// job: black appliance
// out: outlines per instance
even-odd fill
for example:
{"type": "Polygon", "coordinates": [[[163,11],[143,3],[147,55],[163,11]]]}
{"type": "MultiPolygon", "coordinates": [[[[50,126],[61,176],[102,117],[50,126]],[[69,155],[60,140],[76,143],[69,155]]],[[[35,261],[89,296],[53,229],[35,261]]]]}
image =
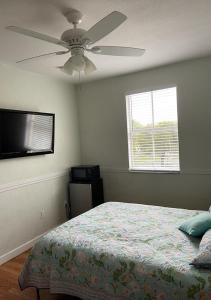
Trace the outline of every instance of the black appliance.
{"type": "Polygon", "coordinates": [[[54,153],[54,137],[55,119],[55,115],[50,113],[46,113],[26,111],[13,110],[5,109],[0,109],[0,159],[5,159],[10,158],[54,153]]]}
{"type": "Polygon", "coordinates": [[[71,178],[71,182],[87,182],[94,181],[100,178],[100,169],[99,165],[80,165],[71,168],[70,176],[71,178]]]}
{"type": "Polygon", "coordinates": [[[103,203],[104,203],[103,182],[102,178],[100,178],[100,169],[99,165],[82,165],[76,166],[71,168],[70,174],[69,191],[69,200],[67,204],[67,213],[69,219],[83,213],[103,203]]]}

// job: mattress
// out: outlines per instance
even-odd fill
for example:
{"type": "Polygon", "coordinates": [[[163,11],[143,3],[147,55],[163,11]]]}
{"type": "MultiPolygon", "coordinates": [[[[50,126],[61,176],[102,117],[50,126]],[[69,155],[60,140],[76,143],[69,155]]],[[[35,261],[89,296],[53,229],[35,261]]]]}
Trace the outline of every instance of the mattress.
{"type": "Polygon", "coordinates": [[[19,282],[22,289],[33,286],[39,288],[49,288],[51,293],[62,293],[77,296],[85,300],[147,300],[154,299],[158,300],[191,299],[211,299],[211,271],[198,270],[189,264],[198,252],[200,238],[191,238],[178,230],[178,226],[186,219],[199,213],[200,211],[136,204],[109,202],[97,207],[67,222],[53,230],[39,240],[34,247],[24,266],[19,278],[19,282]]]}

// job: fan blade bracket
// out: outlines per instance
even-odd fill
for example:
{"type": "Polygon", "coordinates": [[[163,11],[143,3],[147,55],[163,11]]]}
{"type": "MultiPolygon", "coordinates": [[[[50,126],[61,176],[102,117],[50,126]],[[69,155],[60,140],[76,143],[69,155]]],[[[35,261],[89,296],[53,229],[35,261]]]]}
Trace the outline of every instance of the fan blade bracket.
{"type": "Polygon", "coordinates": [[[68,51],[59,51],[54,54],[58,55],[62,55],[66,54],[70,52],[70,50],[66,50],[68,51]]]}
{"type": "Polygon", "coordinates": [[[89,38],[85,37],[82,39],[82,43],[84,47],[88,46],[92,44],[92,42],[89,38]]]}
{"type": "Polygon", "coordinates": [[[141,56],[145,53],[145,49],[136,48],[128,47],[110,46],[96,46],[90,49],[88,49],[86,50],[95,54],[105,55],[118,56],[123,56],[136,57],[141,56]]]}
{"type": "Polygon", "coordinates": [[[96,46],[91,49],[93,53],[100,54],[102,51],[100,47],[96,46]]]}

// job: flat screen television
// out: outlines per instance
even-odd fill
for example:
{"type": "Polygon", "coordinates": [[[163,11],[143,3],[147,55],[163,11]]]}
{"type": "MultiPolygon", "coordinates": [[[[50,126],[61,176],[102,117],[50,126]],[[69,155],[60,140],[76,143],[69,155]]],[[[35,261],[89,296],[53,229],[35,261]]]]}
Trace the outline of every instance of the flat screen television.
{"type": "Polygon", "coordinates": [[[5,109],[0,109],[0,159],[4,159],[44,154],[49,154],[54,153],[54,137],[55,119],[55,115],[50,113],[46,113],[26,111],[13,110],[5,109]]]}

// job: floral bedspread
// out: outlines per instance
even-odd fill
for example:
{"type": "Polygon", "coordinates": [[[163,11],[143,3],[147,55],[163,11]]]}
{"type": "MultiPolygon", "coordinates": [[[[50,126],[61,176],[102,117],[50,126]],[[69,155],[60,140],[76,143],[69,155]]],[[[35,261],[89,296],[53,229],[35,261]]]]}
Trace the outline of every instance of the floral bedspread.
{"type": "Polygon", "coordinates": [[[19,278],[21,289],[31,286],[42,288],[49,288],[51,293],[63,293],[77,296],[85,300],[140,300],[211,299],[211,271],[198,270],[189,264],[196,255],[198,251],[200,239],[190,238],[176,228],[189,217],[200,213],[197,211],[136,204],[109,202],[97,207],[65,223],[46,235],[37,242],[25,264],[19,278]]]}

